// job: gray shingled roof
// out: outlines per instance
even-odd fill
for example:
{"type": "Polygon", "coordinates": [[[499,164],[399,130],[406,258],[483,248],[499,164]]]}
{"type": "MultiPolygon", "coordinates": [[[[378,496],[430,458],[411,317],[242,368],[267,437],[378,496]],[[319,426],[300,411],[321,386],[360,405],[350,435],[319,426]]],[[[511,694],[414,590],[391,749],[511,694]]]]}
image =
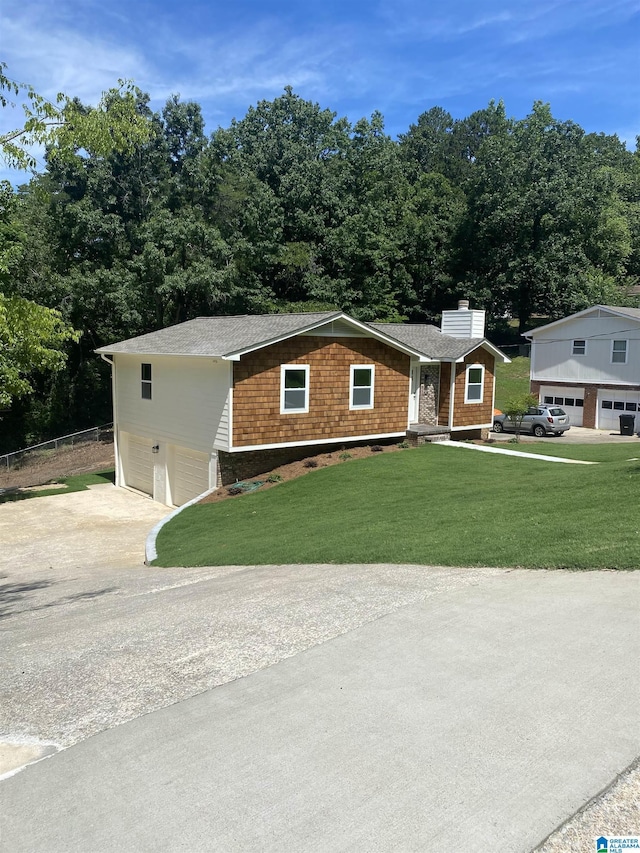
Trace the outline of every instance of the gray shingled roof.
{"type": "MultiPolygon", "coordinates": [[[[203,317],[96,349],[98,353],[113,354],[168,355],[226,357],[258,348],[340,318],[349,319],[341,312],[317,312],[313,313],[203,317]]],[[[458,339],[442,334],[436,327],[424,324],[410,325],[387,323],[369,323],[364,325],[394,340],[413,352],[435,360],[460,358],[484,342],[484,338],[458,339]]]]}
{"type": "Polygon", "coordinates": [[[595,307],[599,307],[610,310],[617,313],[626,315],[634,319],[640,319],[640,308],[601,305],[599,306],[593,306],[595,307]]]}
{"type": "Polygon", "coordinates": [[[303,331],[316,325],[342,316],[341,312],[319,312],[315,313],[203,317],[100,348],[96,352],[114,354],[120,353],[158,355],[187,355],[221,357],[228,356],[239,351],[266,345],[270,342],[303,331]]]}
{"type": "Polygon", "coordinates": [[[484,338],[471,338],[459,339],[443,334],[435,326],[422,324],[369,323],[371,327],[387,335],[435,360],[448,359],[457,359],[462,357],[484,342],[484,338]]]}

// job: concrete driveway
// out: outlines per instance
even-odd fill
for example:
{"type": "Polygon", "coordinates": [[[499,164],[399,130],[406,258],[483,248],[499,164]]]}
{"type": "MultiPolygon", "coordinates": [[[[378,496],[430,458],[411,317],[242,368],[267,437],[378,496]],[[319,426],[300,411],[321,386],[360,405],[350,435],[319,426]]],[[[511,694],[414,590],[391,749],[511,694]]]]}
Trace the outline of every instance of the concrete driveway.
{"type": "MultiPolygon", "coordinates": [[[[46,624],[41,642],[58,651],[50,672],[39,673],[52,684],[60,672],[65,686],[50,701],[50,726],[59,704],[80,701],[83,693],[69,688],[68,672],[76,665],[94,703],[101,705],[103,731],[2,782],[2,842],[15,853],[62,851],[287,851],[506,850],[513,853],[527,852],[614,779],[640,752],[640,698],[638,688],[640,574],[450,570],[409,567],[316,566],[245,569],[133,599],[116,596],[80,603],[66,627],[46,624]],[[120,726],[92,685],[106,672],[86,636],[111,638],[111,688],[118,705],[139,703],[133,720],[120,726]],[[162,680],[163,672],[177,699],[193,690],[194,670],[204,684],[226,676],[227,683],[176,703],[144,715],[142,709],[162,680]],[[157,640],[161,620],[178,647],[146,648],[144,625],[150,621],[157,640]],[[254,669],[246,678],[227,680],[244,668],[254,669]],[[126,692],[126,672],[133,676],[126,692]]],[[[19,637],[22,616],[15,619],[17,645],[28,674],[8,676],[26,704],[36,685],[31,666],[41,626],[31,625],[31,648],[21,649],[19,637]]],[[[616,833],[612,822],[600,832],[616,833]]]]}
{"type": "Polygon", "coordinates": [[[0,572],[9,576],[17,574],[23,582],[33,575],[53,571],[60,577],[70,571],[88,573],[144,562],[144,540],[150,528],[171,510],[141,495],[109,484],[92,486],[85,491],[11,502],[0,505],[0,540],[2,547],[0,554],[0,572]]]}
{"type": "MultiPolygon", "coordinates": [[[[168,851],[431,850],[447,849],[528,851],[606,786],[640,754],[640,699],[636,665],[640,655],[640,573],[520,571],[409,566],[283,566],[164,569],[142,566],[143,537],[167,510],[140,496],[102,486],[93,491],[0,506],[2,677],[0,681],[0,735],[28,752],[32,746],[55,754],[1,781],[0,848],[15,851],[168,851]]],[[[611,823],[598,832],[625,834],[611,823]]]]}
{"type": "MultiPolygon", "coordinates": [[[[610,430],[598,430],[573,426],[560,437],[550,436],[540,438],[527,434],[521,433],[520,440],[526,442],[556,443],[581,444],[597,444],[604,443],[636,445],[640,451],[640,439],[637,434],[626,436],[610,430]]],[[[495,434],[492,430],[489,434],[490,439],[501,442],[513,439],[515,433],[505,432],[495,434]]]]}

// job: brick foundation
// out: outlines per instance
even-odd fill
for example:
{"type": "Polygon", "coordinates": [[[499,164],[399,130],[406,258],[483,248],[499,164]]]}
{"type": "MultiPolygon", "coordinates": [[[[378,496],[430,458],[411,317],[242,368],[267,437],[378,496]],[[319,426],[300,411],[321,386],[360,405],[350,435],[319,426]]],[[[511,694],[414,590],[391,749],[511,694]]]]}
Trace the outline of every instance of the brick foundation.
{"type": "Polygon", "coordinates": [[[453,432],[451,436],[453,440],[488,440],[490,433],[490,428],[475,428],[477,429],[462,430],[453,432]]]}

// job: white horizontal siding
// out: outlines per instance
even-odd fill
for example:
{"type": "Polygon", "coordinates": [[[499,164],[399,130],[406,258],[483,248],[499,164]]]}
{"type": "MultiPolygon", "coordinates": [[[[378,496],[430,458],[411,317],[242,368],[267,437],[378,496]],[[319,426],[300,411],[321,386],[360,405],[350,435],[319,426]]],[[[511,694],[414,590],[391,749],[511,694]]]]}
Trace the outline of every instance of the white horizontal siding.
{"type": "Polygon", "coordinates": [[[135,435],[144,436],[154,440],[167,442],[209,454],[213,448],[229,449],[229,389],[230,363],[201,358],[178,358],[116,354],[114,358],[115,384],[115,408],[119,428],[135,435]],[[141,363],[150,363],[152,367],[152,400],[141,399],[141,363]]]}
{"type": "Polygon", "coordinates": [[[615,317],[595,312],[558,325],[533,337],[532,344],[531,379],[541,381],[555,381],[566,382],[639,384],[638,365],[640,361],[640,323],[628,317],[615,317]],[[626,364],[611,364],[612,340],[628,340],[626,364]],[[586,352],[584,356],[573,356],[573,340],[586,340],[586,352]]]}

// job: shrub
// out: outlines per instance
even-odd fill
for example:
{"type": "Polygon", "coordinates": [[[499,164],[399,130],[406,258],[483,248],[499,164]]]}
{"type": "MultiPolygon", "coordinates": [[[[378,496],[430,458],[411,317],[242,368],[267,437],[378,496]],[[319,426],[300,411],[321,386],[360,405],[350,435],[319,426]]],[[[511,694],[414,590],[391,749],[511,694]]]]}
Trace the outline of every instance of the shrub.
{"type": "Polygon", "coordinates": [[[272,474],[266,478],[266,482],[271,483],[275,483],[280,482],[284,479],[283,478],[280,474],[274,473],[272,474]]]}
{"type": "Polygon", "coordinates": [[[318,467],[318,462],[314,459],[308,459],[303,463],[305,468],[314,468],[318,467]]]}
{"type": "Polygon", "coordinates": [[[241,487],[237,486],[232,486],[227,489],[227,494],[231,496],[239,495],[243,493],[244,490],[241,487]]]}
{"type": "Polygon", "coordinates": [[[382,446],[378,445],[374,445],[370,447],[371,452],[383,452],[384,448],[382,446]]]}
{"type": "Polygon", "coordinates": [[[345,451],[339,454],[339,458],[341,461],[345,461],[352,458],[352,454],[347,451],[345,451]]]}
{"type": "Polygon", "coordinates": [[[409,442],[406,440],[404,440],[397,445],[399,448],[406,449],[410,447],[411,446],[409,442]]]}

